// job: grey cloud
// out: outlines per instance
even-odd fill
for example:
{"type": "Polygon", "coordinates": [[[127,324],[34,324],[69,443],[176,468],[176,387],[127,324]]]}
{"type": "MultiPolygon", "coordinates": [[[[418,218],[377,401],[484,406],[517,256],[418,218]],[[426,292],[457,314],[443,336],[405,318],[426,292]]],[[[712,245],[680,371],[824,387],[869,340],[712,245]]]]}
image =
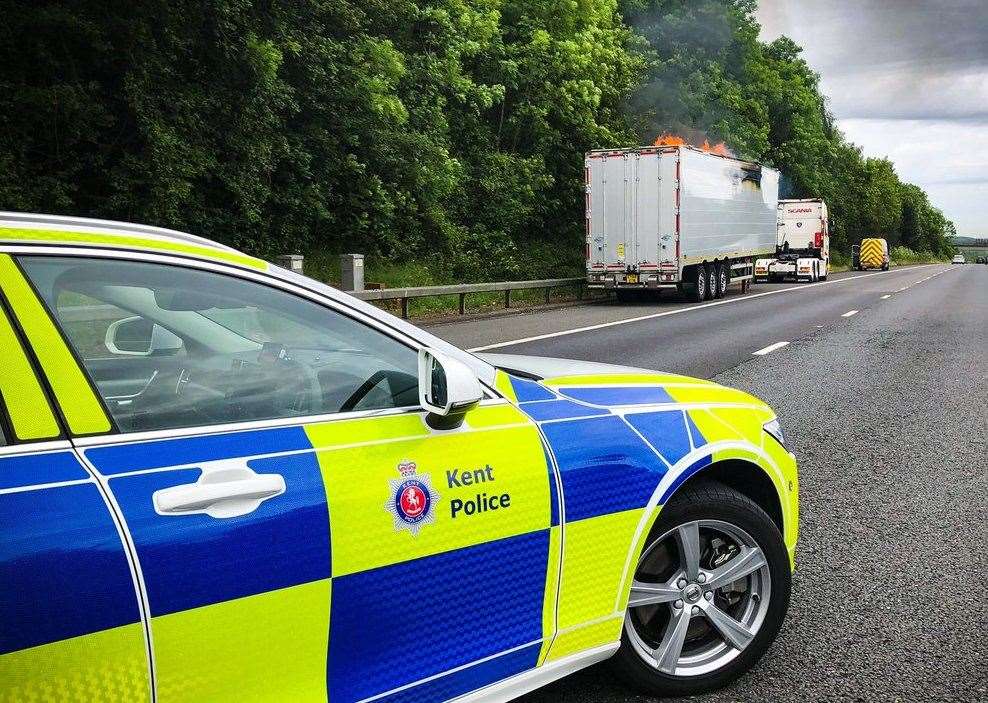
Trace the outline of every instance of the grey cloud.
{"type": "Polygon", "coordinates": [[[787,33],[803,43],[814,67],[834,76],[882,67],[897,70],[907,69],[925,72],[937,72],[976,67],[988,67],[988,1],[979,0],[762,0],[760,15],[766,30],[771,34],[787,33]]]}

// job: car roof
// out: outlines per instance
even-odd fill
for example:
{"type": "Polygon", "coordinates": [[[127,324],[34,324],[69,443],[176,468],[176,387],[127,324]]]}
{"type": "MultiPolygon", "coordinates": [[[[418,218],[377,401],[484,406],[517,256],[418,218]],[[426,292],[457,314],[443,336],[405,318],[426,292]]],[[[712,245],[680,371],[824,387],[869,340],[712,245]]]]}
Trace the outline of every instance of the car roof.
{"type": "Polygon", "coordinates": [[[175,230],[112,220],[0,211],[0,244],[57,245],[88,246],[187,256],[199,259],[217,261],[258,270],[268,270],[268,263],[211,240],[175,230]]]}

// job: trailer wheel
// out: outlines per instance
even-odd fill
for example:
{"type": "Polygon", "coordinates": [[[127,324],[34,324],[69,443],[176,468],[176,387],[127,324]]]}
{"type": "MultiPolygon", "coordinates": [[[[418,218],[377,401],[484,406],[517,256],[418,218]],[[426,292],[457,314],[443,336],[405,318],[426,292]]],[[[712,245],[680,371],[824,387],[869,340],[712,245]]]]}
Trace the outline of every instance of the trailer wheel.
{"type": "Polygon", "coordinates": [[[690,284],[688,290],[688,298],[693,302],[701,302],[706,299],[707,291],[707,276],[705,268],[701,263],[692,268],[690,284]]]}
{"type": "Polygon", "coordinates": [[[708,280],[707,283],[706,300],[712,300],[716,296],[718,285],[717,264],[710,264],[707,270],[707,276],[708,280]]]}
{"type": "Polygon", "coordinates": [[[727,262],[724,262],[716,266],[717,276],[717,287],[715,295],[716,298],[722,298],[725,296],[727,288],[729,284],[729,270],[727,262]]]}

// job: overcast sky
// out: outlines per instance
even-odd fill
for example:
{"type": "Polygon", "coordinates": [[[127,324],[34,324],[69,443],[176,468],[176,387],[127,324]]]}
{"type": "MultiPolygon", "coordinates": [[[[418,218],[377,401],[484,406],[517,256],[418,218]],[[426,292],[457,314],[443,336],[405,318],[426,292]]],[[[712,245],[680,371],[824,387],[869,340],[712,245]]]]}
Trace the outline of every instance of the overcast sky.
{"type": "Polygon", "coordinates": [[[988,0],[760,0],[759,16],[765,41],[785,33],[804,47],[807,61],[822,77],[822,87],[845,134],[869,156],[890,157],[903,180],[919,184],[956,225],[960,235],[988,236],[988,0]]]}

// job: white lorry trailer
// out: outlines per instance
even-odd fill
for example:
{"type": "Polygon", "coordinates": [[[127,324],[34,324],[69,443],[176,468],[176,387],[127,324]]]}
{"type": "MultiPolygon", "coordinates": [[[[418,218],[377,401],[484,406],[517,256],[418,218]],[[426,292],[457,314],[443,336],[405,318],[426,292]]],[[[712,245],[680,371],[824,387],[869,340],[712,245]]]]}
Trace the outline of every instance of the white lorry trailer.
{"type": "Polygon", "coordinates": [[[823,199],[801,199],[797,200],[780,200],[778,207],[778,240],[774,257],[756,260],[754,280],[776,282],[788,278],[811,282],[827,279],[829,270],[829,254],[830,236],[828,207],[823,199]]]}
{"type": "Polygon", "coordinates": [[[779,172],[761,165],[715,154],[688,146],[656,146],[592,151],[586,155],[586,260],[588,288],[614,289],[621,295],[634,290],[676,288],[696,301],[723,296],[728,285],[739,282],[745,292],[753,280],[755,258],[772,254],[776,248],[779,172]]]}

